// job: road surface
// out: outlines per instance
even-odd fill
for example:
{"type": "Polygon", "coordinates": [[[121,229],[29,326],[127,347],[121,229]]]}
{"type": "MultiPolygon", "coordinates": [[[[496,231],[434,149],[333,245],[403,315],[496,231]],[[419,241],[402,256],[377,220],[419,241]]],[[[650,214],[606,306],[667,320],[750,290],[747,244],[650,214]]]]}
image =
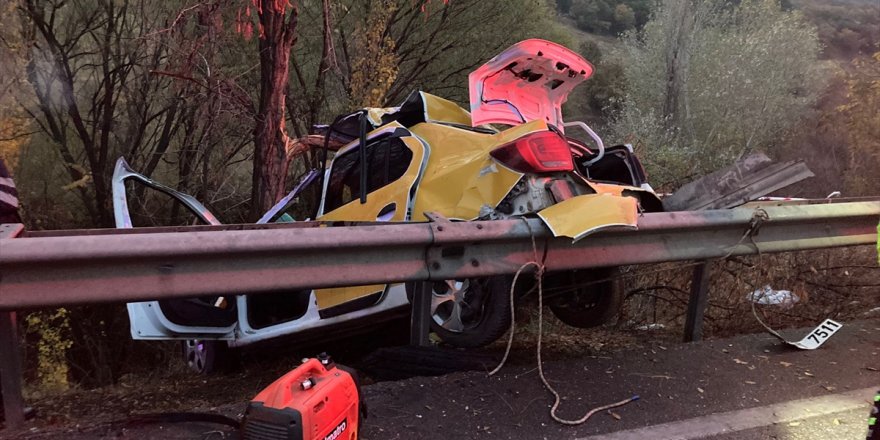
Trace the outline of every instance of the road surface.
{"type": "MultiPolygon", "coordinates": [[[[678,439],[747,440],[756,439],[805,440],[863,440],[870,400],[875,390],[880,390],[880,319],[846,323],[843,329],[818,350],[804,351],[787,347],[768,334],[755,334],[689,344],[656,344],[647,348],[625,350],[599,357],[561,358],[545,361],[546,376],[564,397],[559,413],[564,418],[577,418],[591,408],[639,394],[640,400],[607,412],[598,413],[582,426],[564,426],[553,421],[547,412],[553,400],[541,385],[534,362],[521,354],[494,378],[481,371],[460,372],[436,377],[420,377],[372,384],[363,389],[370,413],[361,431],[361,440],[428,439],[550,439],[579,440],[678,439]]],[[[19,433],[0,432],[3,438],[78,439],[97,438],[232,439],[239,438],[233,428],[197,423],[136,425],[104,424],[82,420],[74,427],[33,428],[19,433]]],[[[244,402],[231,402],[215,409],[233,416],[242,413],[244,402]]],[[[782,332],[799,340],[808,329],[782,332]]]]}

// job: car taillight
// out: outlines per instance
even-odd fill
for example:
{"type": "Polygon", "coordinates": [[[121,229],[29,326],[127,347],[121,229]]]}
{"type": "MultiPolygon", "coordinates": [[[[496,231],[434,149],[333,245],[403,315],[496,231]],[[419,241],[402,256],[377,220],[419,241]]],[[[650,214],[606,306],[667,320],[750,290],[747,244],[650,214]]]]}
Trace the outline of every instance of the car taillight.
{"type": "Polygon", "coordinates": [[[572,171],[574,168],[571,151],[567,142],[561,135],[548,131],[527,134],[511,143],[506,144],[491,151],[491,156],[505,165],[517,171],[534,173],[563,171],[572,171]]]}

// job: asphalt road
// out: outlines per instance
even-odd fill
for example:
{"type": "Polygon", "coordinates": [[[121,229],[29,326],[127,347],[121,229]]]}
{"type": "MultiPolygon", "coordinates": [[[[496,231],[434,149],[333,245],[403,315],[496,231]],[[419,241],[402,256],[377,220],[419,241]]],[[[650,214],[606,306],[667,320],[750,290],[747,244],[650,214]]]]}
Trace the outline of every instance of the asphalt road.
{"type": "MultiPolygon", "coordinates": [[[[578,418],[591,408],[639,394],[639,400],[606,412],[599,412],[581,426],[564,426],[553,421],[548,413],[553,398],[542,387],[533,359],[521,354],[495,377],[476,371],[376,383],[363,388],[370,413],[361,430],[360,440],[428,439],[468,439],[661,440],[666,439],[761,440],[863,440],[866,431],[869,402],[874,390],[880,390],[880,319],[848,323],[819,350],[805,351],[786,346],[768,334],[756,334],[689,344],[654,345],[650,348],[624,350],[600,357],[559,358],[544,362],[548,379],[564,396],[558,415],[564,418],[578,418]]],[[[118,438],[129,439],[238,439],[234,428],[200,423],[152,424],[134,426],[104,425],[81,419],[76,426],[28,430],[18,433],[0,432],[0,438],[63,439],[118,438]]],[[[244,402],[233,402],[211,409],[233,416],[243,413],[244,402]]],[[[792,339],[800,339],[809,329],[782,332],[792,339]]]]}
{"type": "MultiPolygon", "coordinates": [[[[652,438],[847,440],[864,438],[871,391],[880,388],[880,320],[849,323],[820,349],[811,352],[788,347],[769,335],[758,334],[705,342],[625,351],[606,358],[567,359],[545,362],[548,379],[565,396],[558,415],[571,419],[578,418],[591,408],[640,394],[640,400],[612,410],[614,415],[602,411],[581,426],[563,426],[553,421],[548,413],[553,398],[543,389],[533,365],[512,366],[491,379],[481,372],[454,373],[448,376],[379,383],[366,388],[366,398],[370,406],[370,416],[361,434],[367,440],[420,438],[425,439],[551,439],[652,438]],[[755,414],[767,416],[760,426],[731,422],[738,419],[755,420],[755,414]],[[660,430],[658,425],[684,421],[681,432],[660,430]],[[706,416],[721,415],[715,431],[706,429],[706,416]],[[647,427],[652,428],[630,437],[617,436],[613,433],[647,427]],[[756,409],[753,415],[739,413],[747,409],[756,409]],[[778,407],[781,403],[794,401],[790,407],[778,407]]],[[[808,329],[782,332],[799,340],[808,329]]]]}

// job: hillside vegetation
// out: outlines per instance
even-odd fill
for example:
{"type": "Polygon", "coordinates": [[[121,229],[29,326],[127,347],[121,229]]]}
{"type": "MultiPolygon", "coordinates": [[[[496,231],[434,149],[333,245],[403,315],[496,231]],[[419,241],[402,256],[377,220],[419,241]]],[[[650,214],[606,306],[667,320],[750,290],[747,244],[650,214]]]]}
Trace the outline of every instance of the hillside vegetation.
{"type": "Polygon", "coordinates": [[[617,142],[632,142],[641,152],[654,184],[669,190],[694,177],[724,165],[753,150],[762,150],[780,159],[804,158],[818,176],[810,184],[787,190],[794,195],[822,196],[836,189],[852,196],[880,193],[880,185],[865,170],[879,166],[876,134],[870,129],[878,112],[872,101],[872,80],[880,36],[880,5],[870,1],[818,1],[649,2],[649,19],[613,36],[584,24],[581,10],[631,5],[627,2],[583,0],[590,8],[565,8],[564,2],[556,2],[560,20],[579,41],[579,51],[597,66],[596,75],[571,98],[566,109],[569,117],[586,119],[604,128],[603,132],[617,142]],[[675,84],[668,84],[670,53],[680,49],[685,58],[680,58],[675,84]],[[692,5],[684,22],[672,9],[676,5],[692,5]],[[675,33],[684,24],[687,33],[675,33]]]}

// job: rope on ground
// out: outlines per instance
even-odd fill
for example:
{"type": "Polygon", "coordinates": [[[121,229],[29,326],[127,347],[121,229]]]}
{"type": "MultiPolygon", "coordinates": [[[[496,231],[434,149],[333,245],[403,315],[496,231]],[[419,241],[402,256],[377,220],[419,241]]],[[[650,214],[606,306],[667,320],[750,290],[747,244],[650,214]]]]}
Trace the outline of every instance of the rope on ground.
{"type": "Polygon", "coordinates": [[[726,259],[732,255],[736,247],[748,238],[754,248],[758,258],[758,261],[754,268],[755,272],[753,282],[753,286],[756,292],[760,290],[760,295],[756,298],[754,293],[750,293],[749,300],[752,313],[757,322],[767,330],[771,334],[785,342],[792,345],[797,345],[787,339],[764,322],[757,312],[756,303],[766,296],[767,292],[760,288],[759,280],[763,266],[763,255],[760,248],[753,238],[758,234],[760,228],[764,222],[770,220],[769,216],[765,210],[761,208],[756,208],[748,227],[744,234],[739,241],[723,259],[726,259]]]}
{"type": "Polygon", "coordinates": [[[596,413],[625,405],[639,399],[637,395],[623,400],[591,409],[581,418],[574,420],[563,419],[555,414],[561,402],[561,396],[548,381],[543,370],[542,355],[543,313],[543,277],[545,268],[543,261],[539,262],[535,237],[527,221],[523,219],[530,234],[534,256],[533,260],[525,263],[519,268],[514,277],[509,294],[510,301],[511,321],[508,339],[504,355],[498,366],[489,373],[490,377],[499,372],[506,362],[511,349],[514,336],[515,326],[514,292],[519,277],[525,269],[534,266],[536,270],[535,277],[538,290],[538,333],[536,354],[539,376],[544,386],[554,396],[555,401],[550,410],[550,415],[556,422],[567,425],[579,425],[585,422],[596,413]]]}

